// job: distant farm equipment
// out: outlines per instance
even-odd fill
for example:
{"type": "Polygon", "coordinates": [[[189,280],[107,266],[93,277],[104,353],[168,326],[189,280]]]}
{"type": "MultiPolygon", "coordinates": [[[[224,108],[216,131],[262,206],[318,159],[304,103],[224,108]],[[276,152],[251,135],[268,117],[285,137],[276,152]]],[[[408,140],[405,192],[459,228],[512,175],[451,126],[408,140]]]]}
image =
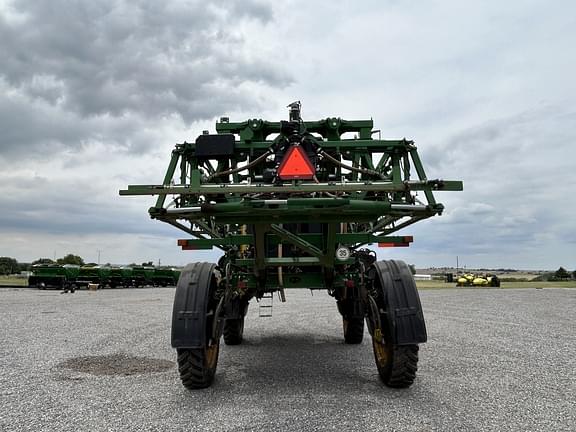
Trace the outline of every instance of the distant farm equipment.
{"type": "Polygon", "coordinates": [[[165,267],[148,267],[136,266],[132,267],[126,266],[122,267],[108,266],[88,266],[45,264],[32,265],[32,274],[28,280],[28,286],[40,289],[62,289],[72,285],[78,288],[94,284],[101,288],[106,288],[156,286],[175,286],[181,273],[177,269],[165,267]]]}
{"type": "Polygon", "coordinates": [[[457,280],[457,286],[463,286],[486,287],[500,287],[500,279],[495,275],[481,275],[469,273],[459,276],[457,280]]]}
{"type": "Polygon", "coordinates": [[[61,289],[65,286],[68,281],[77,279],[79,267],[71,265],[45,264],[38,264],[33,266],[32,267],[32,275],[29,277],[28,282],[29,286],[33,286],[42,289],[52,288],[61,289]]]}

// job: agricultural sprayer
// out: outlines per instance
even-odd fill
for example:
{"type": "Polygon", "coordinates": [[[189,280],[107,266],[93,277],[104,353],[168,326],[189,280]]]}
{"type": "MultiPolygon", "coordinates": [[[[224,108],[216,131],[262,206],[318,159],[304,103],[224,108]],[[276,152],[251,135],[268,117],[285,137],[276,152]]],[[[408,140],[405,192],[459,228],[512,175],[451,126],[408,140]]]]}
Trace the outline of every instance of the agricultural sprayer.
{"type": "Polygon", "coordinates": [[[223,253],[217,263],[198,262],[188,265],[182,272],[177,285],[172,318],[172,346],[176,348],[180,375],[185,387],[192,389],[210,386],[216,371],[221,335],[228,346],[242,343],[245,317],[250,300],[259,300],[261,316],[270,315],[272,296],[276,291],[283,302],[286,289],[326,290],[334,299],[342,317],[344,342],[357,345],[363,341],[365,322],[371,339],[376,365],[382,381],[389,387],[408,387],[413,383],[417,368],[419,344],[427,340],[426,327],[417,289],[408,265],[398,260],[377,261],[375,252],[365,246],[373,244],[386,247],[409,246],[413,238],[395,233],[414,223],[442,213],[444,206],[435,200],[434,191],[461,191],[463,182],[427,178],[414,141],[376,139],[372,120],[351,121],[333,117],[317,121],[302,121],[300,102],[289,104],[289,121],[272,122],[256,119],[235,123],[223,117],[216,124],[216,134],[203,133],[192,143],[185,142],[175,146],[163,183],[159,185],[130,185],[120,195],[157,195],[156,204],[149,209],[150,216],[184,231],[191,237],[177,241],[183,250],[220,249],[223,253]]]}

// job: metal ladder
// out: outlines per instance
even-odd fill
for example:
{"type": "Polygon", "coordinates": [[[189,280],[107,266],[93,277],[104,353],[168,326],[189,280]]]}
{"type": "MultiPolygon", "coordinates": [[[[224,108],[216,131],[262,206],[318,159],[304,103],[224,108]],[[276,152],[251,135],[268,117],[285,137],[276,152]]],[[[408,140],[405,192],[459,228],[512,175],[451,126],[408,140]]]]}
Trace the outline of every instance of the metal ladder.
{"type": "Polygon", "coordinates": [[[265,292],[261,298],[259,302],[259,316],[260,318],[267,317],[272,317],[273,299],[273,293],[271,292],[265,292]]]}

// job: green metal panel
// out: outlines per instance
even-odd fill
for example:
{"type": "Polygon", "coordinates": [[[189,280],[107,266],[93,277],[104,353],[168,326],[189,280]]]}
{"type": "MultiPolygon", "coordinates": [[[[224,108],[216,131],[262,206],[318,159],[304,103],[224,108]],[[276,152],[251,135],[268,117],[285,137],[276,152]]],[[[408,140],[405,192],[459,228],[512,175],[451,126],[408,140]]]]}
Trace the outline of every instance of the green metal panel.
{"type": "Polygon", "coordinates": [[[41,264],[32,266],[32,272],[34,276],[44,276],[42,277],[51,276],[67,276],[66,270],[63,266],[55,264],[41,264]]]}
{"type": "Polygon", "coordinates": [[[361,248],[366,244],[379,244],[389,246],[407,246],[412,240],[409,236],[390,235],[412,224],[443,213],[444,206],[436,201],[435,192],[463,190],[462,181],[428,179],[413,141],[404,139],[392,140],[374,139],[373,120],[346,120],[335,116],[315,121],[301,121],[291,116],[289,122],[271,122],[259,119],[250,119],[243,122],[230,122],[224,118],[216,124],[216,133],[236,136],[232,147],[218,147],[223,139],[204,136],[196,143],[182,143],[175,146],[165,177],[161,185],[131,185],[120,191],[120,195],[158,195],[156,205],[149,210],[150,216],[178,228],[194,238],[181,240],[177,243],[185,250],[220,248],[225,253],[220,264],[223,272],[228,264],[233,265],[235,274],[243,274],[261,290],[280,285],[283,279],[286,288],[307,285],[330,287],[355,274],[348,266],[356,266],[369,254],[361,248]],[[295,145],[301,146],[317,172],[312,180],[280,180],[277,169],[290,147],[295,145]],[[294,275],[290,284],[279,274],[292,275],[297,268],[307,269],[296,284],[294,275]],[[347,247],[351,256],[340,261],[335,256],[338,247],[347,247]],[[423,202],[417,201],[416,192],[423,192],[423,202]],[[352,132],[353,138],[343,136],[352,132]]]}
{"type": "Polygon", "coordinates": [[[188,185],[174,185],[170,186],[156,185],[131,185],[126,189],[120,191],[120,195],[144,195],[173,194],[188,195],[205,194],[239,194],[274,193],[283,194],[287,193],[350,192],[387,192],[434,191],[463,191],[463,184],[459,181],[435,180],[429,181],[387,182],[376,181],[354,182],[341,183],[337,182],[323,183],[302,183],[279,186],[263,184],[248,185],[238,184],[206,184],[195,187],[188,185]]]}
{"type": "MultiPolygon", "coordinates": [[[[184,239],[178,240],[178,245],[187,250],[211,249],[218,245],[224,245],[228,246],[235,245],[251,245],[255,244],[254,236],[250,235],[230,235],[226,237],[214,239],[184,239]]],[[[371,244],[378,243],[401,244],[412,242],[412,237],[408,236],[379,236],[368,233],[335,233],[335,243],[351,246],[358,243],[371,244]]],[[[298,234],[297,237],[301,240],[308,243],[316,248],[322,247],[323,238],[323,234],[298,234]]],[[[282,242],[281,236],[272,234],[268,234],[266,238],[270,245],[276,245],[282,242]]]]}
{"type": "Polygon", "coordinates": [[[56,264],[40,264],[32,266],[32,275],[29,277],[28,282],[30,286],[47,287],[53,287],[60,288],[64,286],[66,282],[70,280],[67,274],[67,269],[60,265],[56,264]]]}
{"type": "Polygon", "coordinates": [[[63,264],[64,271],[65,269],[65,274],[68,280],[73,280],[78,277],[80,268],[81,267],[77,265],[73,265],[68,264],[64,265],[63,264]]]}

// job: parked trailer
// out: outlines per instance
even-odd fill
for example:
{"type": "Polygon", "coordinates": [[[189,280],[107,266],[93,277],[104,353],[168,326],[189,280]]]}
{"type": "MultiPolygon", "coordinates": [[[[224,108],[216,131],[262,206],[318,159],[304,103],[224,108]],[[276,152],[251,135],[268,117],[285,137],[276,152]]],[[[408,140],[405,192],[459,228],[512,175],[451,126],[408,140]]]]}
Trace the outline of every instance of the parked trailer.
{"type": "Polygon", "coordinates": [[[54,264],[37,264],[32,266],[32,274],[28,280],[29,287],[35,287],[39,289],[45,289],[50,288],[63,289],[67,281],[67,270],[62,265],[54,264]]]}
{"type": "Polygon", "coordinates": [[[165,267],[159,268],[139,266],[133,267],[125,266],[121,267],[97,266],[88,266],[49,264],[37,264],[32,267],[32,274],[28,280],[29,286],[41,289],[51,288],[62,289],[68,284],[73,284],[79,287],[85,287],[89,284],[98,284],[101,289],[107,286],[111,288],[124,287],[136,287],[148,285],[157,286],[175,286],[180,275],[180,270],[165,267]]]}
{"type": "Polygon", "coordinates": [[[151,279],[152,285],[165,287],[168,286],[173,286],[177,283],[179,275],[177,277],[174,269],[163,267],[165,268],[155,268],[152,275],[151,279]]]}
{"type": "Polygon", "coordinates": [[[174,277],[174,278],[176,282],[176,285],[179,279],[181,274],[181,270],[179,269],[173,269],[174,277]]]}
{"type": "Polygon", "coordinates": [[[130,267],[111,267],[108,281],[110,288],[123,287],[129,287],[133,285],[133,269],[130,267]]]}
{"type": "Polygon", "coordinates": [[[66,275],[67,283],[74,284],[75,284],[77,279],[79,275],[80,267],[79,265],[67,264],[66,264],[62,266],[66,271],[66,275]]]}
{"type": "Polygon", "coordinates": [[[141,287],[152,284],[152,277],[154,273],[154,268],[145,266],[132,266],[133,273],[132,278],[133,282],[132,285],[136,287],[141,287]]]}
{"type": "Polygon", "coordinates": [[[100,288],[101,288],[109,284],[110,271],[110,267],[100,266],[83,266],[80,267],[78,276],[76,280],[76,285],[80,287],[83,286],[88,286],[88,284],[98,284],[100,288]]]}

